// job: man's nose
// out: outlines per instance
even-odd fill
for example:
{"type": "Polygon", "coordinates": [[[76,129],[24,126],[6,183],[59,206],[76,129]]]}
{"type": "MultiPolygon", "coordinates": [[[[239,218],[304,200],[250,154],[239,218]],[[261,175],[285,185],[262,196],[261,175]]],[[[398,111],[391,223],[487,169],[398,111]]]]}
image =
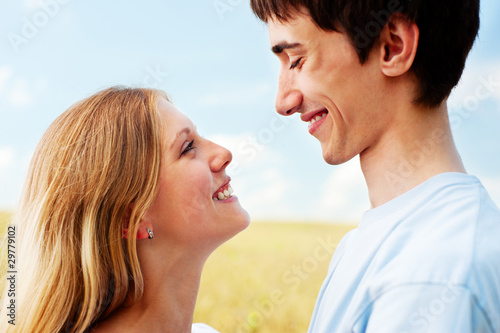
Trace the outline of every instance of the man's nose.
{"type": "Polygon", "coordinates": [[[276,98],[276,111],[280,114],[284,116],[289,116],[297,112],[303,100],[303,96],[300,90],[295,87],[295,81],[293,76],[293,72],[286,70],[282,70],[280,73],[278,87],[278,92],[276,98]]]}

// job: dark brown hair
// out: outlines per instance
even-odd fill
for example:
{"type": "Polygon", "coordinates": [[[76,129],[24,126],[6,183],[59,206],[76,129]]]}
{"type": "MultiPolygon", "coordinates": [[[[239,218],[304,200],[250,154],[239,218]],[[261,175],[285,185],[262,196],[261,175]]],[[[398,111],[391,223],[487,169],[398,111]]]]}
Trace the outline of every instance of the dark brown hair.
{"type": "Polygon", "coordinates": [[[437,106],[448,96],[461,77],[467,56],[479,31],[479,0],[250,0],[252,9],[257,16],[266,23],[270,18],[285,22],[291,19],[303,9],[307,9],[313,20],[321,29],[346,33],[357,52],[360,63],[364,63],[378,38],[382,29],[387,23],[391,15],[398,13],[409,21],[417,23],[420,33],[417,53],[411,69],[419,81],[419,88],[415,103],[431,107],[437,106]]]}

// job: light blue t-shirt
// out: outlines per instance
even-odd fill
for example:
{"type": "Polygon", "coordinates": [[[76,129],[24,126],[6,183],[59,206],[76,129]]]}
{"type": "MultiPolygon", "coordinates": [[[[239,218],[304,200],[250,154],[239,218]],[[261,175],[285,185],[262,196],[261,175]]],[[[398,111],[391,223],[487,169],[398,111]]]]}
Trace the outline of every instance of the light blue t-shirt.
{"type": "Polygon", "coordinates": [[[193,323],[192,325],[192,329],[191,333],[220,333],[208,325],[201,323],[193,323]]]}
{"type": "Polygon", "coordinates": [[[351,231],[343,238],[332,259],[327,276],[320,291],[308,333],[375,332],[391,333],[420,332],[458,333],[462,332],[491,333],[500,332],[500,212],[476,177],[459,173],[443,173],[432,178],[404,194],[379,207],[365,212],[359,227],[351,231]]]}

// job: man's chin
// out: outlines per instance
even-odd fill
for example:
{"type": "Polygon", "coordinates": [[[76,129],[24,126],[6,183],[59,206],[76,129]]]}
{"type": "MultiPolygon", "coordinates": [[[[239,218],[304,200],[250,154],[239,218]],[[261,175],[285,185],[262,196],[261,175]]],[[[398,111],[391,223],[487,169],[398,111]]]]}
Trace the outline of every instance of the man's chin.
{"type": "Polygon", "coordinates": [[[323,157],[325,162],[330,165],[339,165],[345,162],[337,159],[331,158],[330,156],[326,156],[324,155],[323,157]]]}
{"type": "Polygon", "coordinates": [[[330,165],[339,165],[349,161],[350,160],[355,156],[346,156],[346,155],[341,153],[341,152],[334,151],[330,149],[322,149],[323,154],[323,158],[326,163],[330,165]]]}

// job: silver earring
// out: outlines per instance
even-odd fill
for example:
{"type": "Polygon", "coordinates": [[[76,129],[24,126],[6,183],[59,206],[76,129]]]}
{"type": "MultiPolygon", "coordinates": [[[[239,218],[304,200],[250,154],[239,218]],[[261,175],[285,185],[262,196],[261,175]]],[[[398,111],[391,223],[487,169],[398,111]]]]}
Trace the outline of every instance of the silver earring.
{"type": "Polygon", "coordinates": [[[148,235],[148,238],[151,239],[154,237],[153,232],[154,231],[150,230],[147,226],[146,229],[148,233],[149,237],[148,235]]]}

